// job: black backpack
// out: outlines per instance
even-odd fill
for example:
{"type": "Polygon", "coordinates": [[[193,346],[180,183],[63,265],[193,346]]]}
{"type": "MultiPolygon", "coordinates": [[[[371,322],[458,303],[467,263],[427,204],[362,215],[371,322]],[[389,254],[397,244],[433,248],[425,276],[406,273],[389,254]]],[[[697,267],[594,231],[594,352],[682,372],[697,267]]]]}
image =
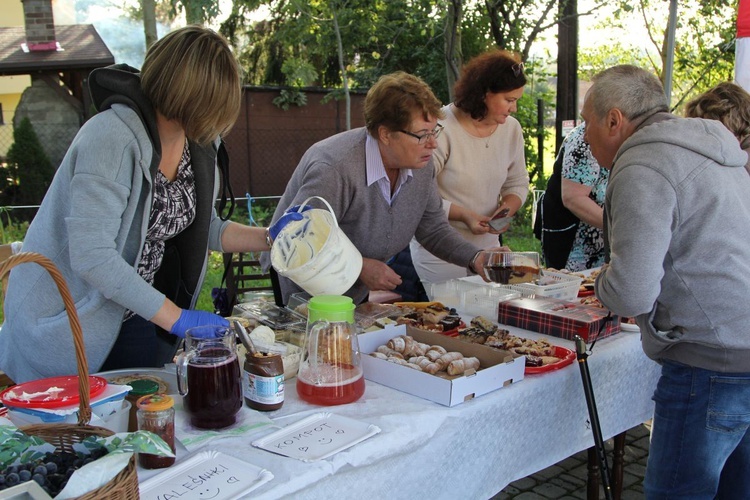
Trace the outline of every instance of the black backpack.
{"type": "Polygon", "coordinates": [[[555,161],[552,174],[548,180],[547,188],[537,202],[533,232],[537,239],[541,240],[542,251],[546,266],[558,269],[564,268],[571,250],[579,224],[579,219],[563,205],[561,194],[562,168],[564,152],[564,147],[561,147],[555,161]]]}

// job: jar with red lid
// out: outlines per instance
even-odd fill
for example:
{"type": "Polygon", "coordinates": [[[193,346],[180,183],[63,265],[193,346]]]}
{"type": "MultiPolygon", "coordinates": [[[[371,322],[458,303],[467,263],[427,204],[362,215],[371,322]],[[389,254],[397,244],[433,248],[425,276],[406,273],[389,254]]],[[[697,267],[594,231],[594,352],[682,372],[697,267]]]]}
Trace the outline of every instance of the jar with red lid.
{"type": "MultiPolygon", "coordinates": [[[[175,414],[173,398],[164,394],[152,394],[140,398],[137,402],[138,412],[137,410],[138,429],[152,432],[162,438],[175,454],[174,425],[174,418],[175,414]]],[[[175,462],[175,458],[144,453],[139,453],[138,457],[140,466],[146,469],[156,469],[169,467],[175,462]]]]}
{"type": "Polygon", "coordinates": [[[282,358],[279,354],[247,353],[243,369],[243,391],[246,404],[251,408],[261,411],[273,411],[281,408],[284,401],[284,370],[282,358]]]}

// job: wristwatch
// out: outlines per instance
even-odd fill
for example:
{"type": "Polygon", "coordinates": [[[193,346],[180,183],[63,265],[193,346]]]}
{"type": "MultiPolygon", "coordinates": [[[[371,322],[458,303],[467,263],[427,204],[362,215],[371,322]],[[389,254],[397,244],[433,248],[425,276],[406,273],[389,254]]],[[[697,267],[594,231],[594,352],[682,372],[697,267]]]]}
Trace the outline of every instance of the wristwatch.
{"type": "Polygon", "coordinates": [[[272,248],[272,244],[273,242],[270,235],[270,231],[269,228],[266,228],[265,231],[265,239],[266,243],[270,250],[272,248]]]}
{"type": "Polygon", "coordinates": [[[479,274],[479,273],[476,269],[475,265],[478,257],[482,252],[482,250],[478,250],[474,255],[469,264],[469,270],[475,274],[479,274]]]}

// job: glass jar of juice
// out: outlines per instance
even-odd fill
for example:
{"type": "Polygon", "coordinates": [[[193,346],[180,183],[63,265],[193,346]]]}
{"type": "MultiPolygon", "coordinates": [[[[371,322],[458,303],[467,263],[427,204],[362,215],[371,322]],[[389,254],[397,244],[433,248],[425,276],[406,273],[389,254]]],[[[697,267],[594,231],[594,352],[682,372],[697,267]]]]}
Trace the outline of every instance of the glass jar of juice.
{"type": "MultiPolygon", "coordinates": [[[[152,432],[162,438],[169,445],[174,455],[175,449],[174,415],[175,417],[174,401],[170,396],[163,394],[153,394],[140,398],[137,402],[138,409],[137,413],[138,429],[152,432]]],[[[144,453],[138,453],[139,466],[148,469],[166,468],[174,464],[176,458],[144,453]]]]}

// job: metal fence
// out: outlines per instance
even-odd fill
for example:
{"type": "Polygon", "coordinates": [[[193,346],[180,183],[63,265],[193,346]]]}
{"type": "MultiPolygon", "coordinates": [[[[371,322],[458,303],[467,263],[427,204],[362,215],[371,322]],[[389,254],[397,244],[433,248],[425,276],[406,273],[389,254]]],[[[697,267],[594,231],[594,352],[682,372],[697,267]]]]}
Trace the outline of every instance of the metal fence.
{"type": "MultiPolygon", "coordinates": [[[[53,167],[57,168],[76,134],[78,132],[78,128],[62,124],[37,123],[33,123],[33,128],[43,148],[53,167]]],[[[14,142],[14,128],[12,122],[6,122],[6,124],[0,126],[0,161],[5,162],[7,158],[8,151],[14,142]]]]}
{"type": "MultiPolygon", "coordinates": [[[[265,227],[269,225],[273,214],[280,198],[279,196],[254,197],[242,196],[235,197],[236,209],[231,219],[239,223],[265,227]]],[[[36,205],[17,205],[13,206],[0,206],[0,244],[23,240],[28,221],[32,220],[40,206],[36,205]]],[[[215,201],[218,210],[219,200],[215,201]]]]}

